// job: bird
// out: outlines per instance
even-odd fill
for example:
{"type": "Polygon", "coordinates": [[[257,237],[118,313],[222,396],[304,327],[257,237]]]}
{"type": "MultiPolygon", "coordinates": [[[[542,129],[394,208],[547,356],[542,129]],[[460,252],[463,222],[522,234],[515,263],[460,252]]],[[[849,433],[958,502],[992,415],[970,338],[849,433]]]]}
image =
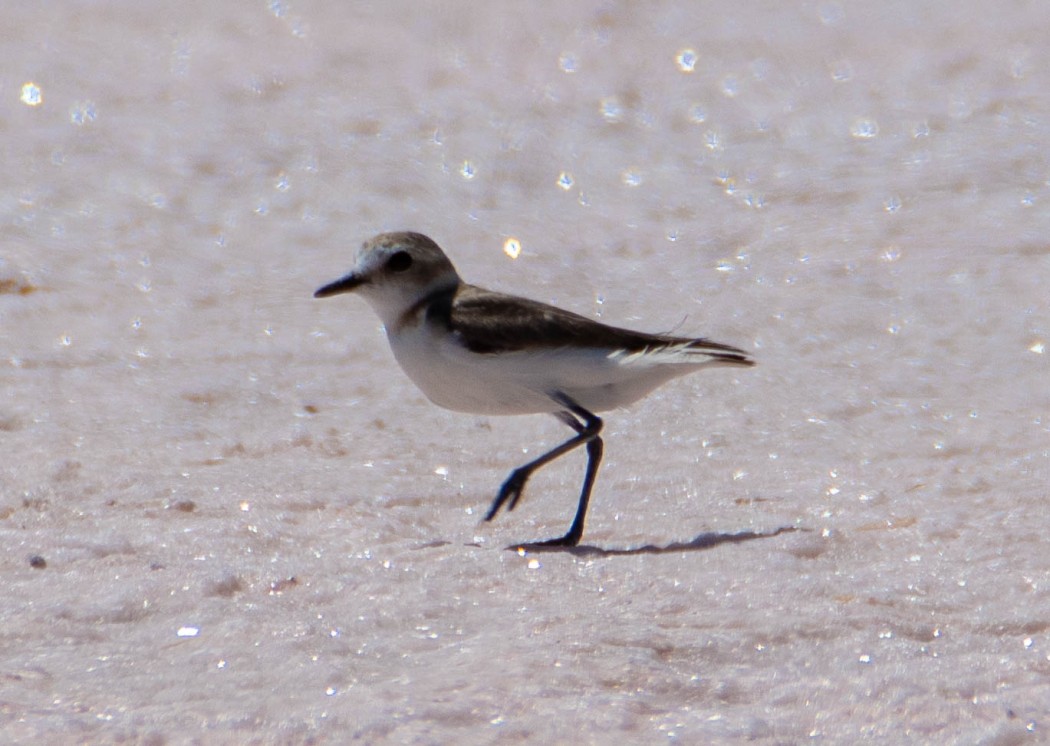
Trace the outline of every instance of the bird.
{"type": "Polygon", "coordinates": [[[481,288],[463,281],[447,255],[432,238],[414,231],[380,233],[362,244],[352,271],[314,291],[315,299],[353,292],[365,300],[380,318],[396,362],[432,403],[449,410],[486,415],[551,414],[575,432],[569,439],[512,471],[502,484],[483,520],[491,521],[503,507],[511,512],[517,505],[531,476],[544,466],[583,445],[587,454],[587,463],[575,517],[564,536],[530,543],[526,546],[577,547],[583,535],[590,497],[603,455],[602,420],[596,413],[630,405],[673,378],[712,367],[751,367],[755,362],[740,348],[706,339],[646,333],[615,327],[545,303],[481,288]]]}

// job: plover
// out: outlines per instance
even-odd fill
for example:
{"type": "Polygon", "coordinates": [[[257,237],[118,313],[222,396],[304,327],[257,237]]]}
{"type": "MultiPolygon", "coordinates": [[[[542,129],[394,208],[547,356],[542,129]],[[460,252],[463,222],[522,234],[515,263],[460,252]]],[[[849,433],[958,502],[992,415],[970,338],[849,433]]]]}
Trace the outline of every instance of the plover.
{"type": "Polygon", "coordinates": [[[465,283],[438,244],[422,233],[396,232],[377,235],[362,245],[353,271],[316,291],[313,297],[322,298],[353,291],[364,297],[382,321],[394,356],[407,375],[433,403],[452,411],[497,415],[550,413],[576,432],[572,438],[509,473],[484,518],[491,521],[502,507],[514,510],[532,473],[583,444],[589,457],[575,517],[566,535],[532,545],[576,546],[583,534],[588,502],[603,453],[602,420],[594,413],[629,405],[671,379],[709,367],[754,365],[742,349],[704,339],[644,333],[613,327],[540,302],[487,290],[465,283]]]}

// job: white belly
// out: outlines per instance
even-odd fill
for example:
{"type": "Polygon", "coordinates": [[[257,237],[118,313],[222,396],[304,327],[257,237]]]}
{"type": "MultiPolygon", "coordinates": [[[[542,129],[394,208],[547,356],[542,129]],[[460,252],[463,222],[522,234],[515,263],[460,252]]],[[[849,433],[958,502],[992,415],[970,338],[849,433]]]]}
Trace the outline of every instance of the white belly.
{"type": "Polygon", "coordinates": [[[425,324],[402,327],[398,334],[387,334],[395,357],[405,372],[433,403],[451,410],[484,414],[521,414],[554,412],[565,408],[552,395],[562,393],[586,409],[596,412],[629,405],[670,379],[696,370],[709,364],[651,356],[610,357],[606,350],[561,348],[527,352],[481,354],[468,351],[443,332],[425,324]]]}

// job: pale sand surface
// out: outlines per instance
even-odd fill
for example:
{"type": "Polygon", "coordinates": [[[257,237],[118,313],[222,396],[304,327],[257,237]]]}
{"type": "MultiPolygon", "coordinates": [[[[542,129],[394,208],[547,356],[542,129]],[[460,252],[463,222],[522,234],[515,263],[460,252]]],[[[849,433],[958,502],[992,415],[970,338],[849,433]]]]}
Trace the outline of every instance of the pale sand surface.
{"type": "Polygon", "coordinates": [[[0,572],[0,741],[28,743],[759,743],[1046,743],[1050,716],[1050,13],[1043,3],[649,2],[480,4],[449,3],[6,3],[0,63],[0,572]],[[488,525],[478,521],[507,471],[567,435],[551,417],[484,418],[434,408],[397,369],[373,313],[355,297],[313,301],[311,291],[350,268],[357,245],[374,233],[404,227],[433,235],[470,281],[548,301],[625,326],[703,335],[745,347],[760,363],[754,370],[716,370],[674,382],[627,411],[607,413],[606,451],[582,551],[520,555],[503,547],[564,532],[574,508],[584,457],[568,457],[537,477],[517,510],[488,525]],[[503,251],[508,237],[523,247],[515,260],[503,251]]]}

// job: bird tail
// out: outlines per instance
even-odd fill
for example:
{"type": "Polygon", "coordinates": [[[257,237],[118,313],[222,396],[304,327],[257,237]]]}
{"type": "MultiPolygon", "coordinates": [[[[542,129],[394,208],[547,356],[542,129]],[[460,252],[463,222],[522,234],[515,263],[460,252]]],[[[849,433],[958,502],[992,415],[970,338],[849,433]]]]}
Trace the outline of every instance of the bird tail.
{"type": "Polygon", "coordinates": [[[687,365],[708,364],[722,364],[749,367],[755,364],[744,351],[738,348],[702,338],[691,339],[677,338],[666,338],[659,342],[629,351],[620,349],[609,356],[623,364],[629,365],[644,360],[660,364],[683,364],[687,365]]]}
{"type": "Polygon", "coordinates": [[[755,364],[742,349],[702,338],[698,338],[685,342],[680,348],[687,356],[704,355],[712,360],[728,364],[749,367],[755,364]]]}

